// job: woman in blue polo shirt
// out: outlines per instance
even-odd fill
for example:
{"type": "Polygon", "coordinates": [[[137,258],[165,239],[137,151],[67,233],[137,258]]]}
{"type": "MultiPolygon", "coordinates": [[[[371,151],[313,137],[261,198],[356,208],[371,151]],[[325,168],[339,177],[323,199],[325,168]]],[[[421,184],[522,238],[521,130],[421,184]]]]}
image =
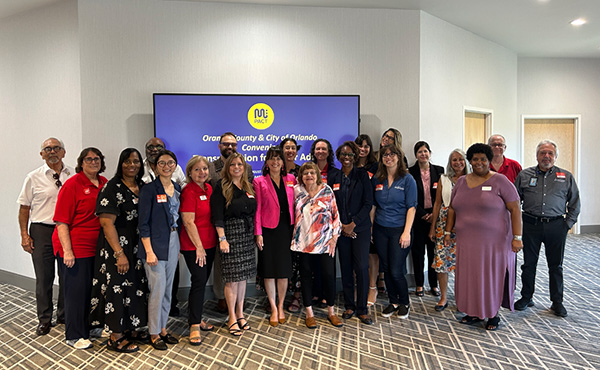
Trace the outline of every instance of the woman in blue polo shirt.
{"type": "Polygon", "coordinates": [[[389,304],[382,312],[382,317],[390,317],[394,312],[398,312],[399,318],[404,319],[408,318],[410,305],[407,282],[405,277],[406,271],[406,258],[410,252],[411,240],[411,230],[416,212],[417,200],[417,189],[415,180],[408,172],[403,159],[404,155],[400,149],[392,144],[381,148],[378,171],[372,179],[374,191],[374,205],[370,215],[373,221],[373,240],[377,250],[384,275],[389,298],[389,304]]]}

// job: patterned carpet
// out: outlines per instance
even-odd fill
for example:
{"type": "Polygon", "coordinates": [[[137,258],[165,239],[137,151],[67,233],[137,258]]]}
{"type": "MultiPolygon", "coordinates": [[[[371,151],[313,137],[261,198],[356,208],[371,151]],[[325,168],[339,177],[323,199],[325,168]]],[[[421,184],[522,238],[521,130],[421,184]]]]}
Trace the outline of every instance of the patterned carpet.
{"type": "MultiPolygon", "coordinates": [[[[35,335],[36,320],[34,293],[9,285],[0,283],[0,369],[311,369],[596,369],[600,369],[600,347],[596,341],[600,336],[600,292],[598,254],[599,234],[569,236],[565,262],[565,306],[569,312],[568,318],[559,318],[551,313],[547,290],[547,273],[544,256],[540,256],[537,283],[536,306],[522,312],[501,310],[501,328],[495,332],[486,331],[482,325],[465,326],[456,321],[463,315],[455,310],[452,294],[449,308],[440,314],[433,310],[437,298],[427,294],[422,299],[411,294],[412,306],[409,319],[382,318],[380,312],[388,302],[380,295],[374,310],[375,325],[364,326],[355,318],[346,321],[342,328],[335,328],[326,321],[326,310],[315,309],[318,325],[316,330],[306,329],[302,314],[288,315],[286,323],[275,328],[269,326],[264,309],[265,297],[252,297],[247,300],[246,314],[252,329],[239,338],[230,336],[225,327],[226,316],[216,313],[214,301],[207,301],[205,312],[209,322],[217,325],[217,331],[203,334],[203,344],[196,348],[187,343],[187,321],[185,317],[170,319],[168,328],[183,340],[165,352],[156,351],[144,344],[139,352],[132,354],[117,354],[106,350],[104,338],[95,338],[93,349],[75,350],[64,343],[64,326],[53,327],[49,335],[39,337],[35,335]]],[[[340,315],[343,310],[339,294],[337,310],[340,315]]],[[[181,304],[182,312],[186,312],[187,304],[181,304]]],[[[518,266],[523,263],[520,255],[518,266]]]]}

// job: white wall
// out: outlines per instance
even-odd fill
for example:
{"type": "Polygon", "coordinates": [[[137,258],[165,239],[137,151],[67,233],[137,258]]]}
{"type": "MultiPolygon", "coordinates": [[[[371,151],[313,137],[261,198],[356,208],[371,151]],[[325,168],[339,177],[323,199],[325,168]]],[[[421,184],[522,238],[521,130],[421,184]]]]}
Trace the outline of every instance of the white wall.
{"type": "Polygon", "coordinates": [[[28,276],[34,276],[30,255],[21,250],[17,218],[18,208],[16,201],[26,174],[43,163],[39,155],[41,143],[48,137],[55,136],[63,140],[67,149],[66,162],[73,165],[81,147],[81,120],[77,2],[68,0],[0,20],[0,124],[3,140],[3,152],[7,154],[2,166],[8,176],[3,182],[0,200],[0,225],[3,225],[0,234],[0,244],[2,251],[0,270],[5,270],[28,276]]]}
{"type": "MultiPolygon", "coordinates": [[[[493,132],[504,134],[507,144],[507,157],[518,159],[520,152],[520,133],[518,129],[517,108],[517,56],[514,52],[421,11],[420,106],[420,138],[430,144],[433,154],[432,161],[446,167],[448,155],[454,148],[463,148],[463,106],[493,109],[493,132]]],[[[407,146],[409,162],[414,162],[412,147],[407,146]]]]}
{"type": "Polygon", "coordinates": [[[597,194],[596,184],[600,183],[600,172],[596,170],[597,155],[594,151],[600,137],[600,59],[542,58],[518,58],[518,116],[524,115],[561,114],[581,114],[579,181],[578,185],[581,193],[582,204],[579,222],[583,230],[586,225],[594,225],[596,233],[600,224],[600,198],[592,194],[597,194]]]}

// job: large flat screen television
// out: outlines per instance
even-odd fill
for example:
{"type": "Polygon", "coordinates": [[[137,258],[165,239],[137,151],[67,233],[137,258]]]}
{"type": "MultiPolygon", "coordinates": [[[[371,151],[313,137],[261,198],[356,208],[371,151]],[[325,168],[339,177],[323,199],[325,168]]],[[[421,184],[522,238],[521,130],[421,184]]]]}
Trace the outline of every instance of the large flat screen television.
{"type": "Polygon", "coordinates": [[[324,138],[330,141],[334,150],[346,140],[354,140],[359,132],[359,95],[241,95],[157,93],[153,94],[155,135],[164,141],[168,149],[174,151],[182,168],[194,154],[206,156],[211,162],[220,156],[218,145],[220,135],[226,132],[234,132],[238,140],[238,150],[252,167],[255,175],[260,175],[266,151],[270,146],[278,145],[284,137],[294,137],[301,146],[295,163],[301,164],[309,160],[310,146],[315,139],[324,138]]]}

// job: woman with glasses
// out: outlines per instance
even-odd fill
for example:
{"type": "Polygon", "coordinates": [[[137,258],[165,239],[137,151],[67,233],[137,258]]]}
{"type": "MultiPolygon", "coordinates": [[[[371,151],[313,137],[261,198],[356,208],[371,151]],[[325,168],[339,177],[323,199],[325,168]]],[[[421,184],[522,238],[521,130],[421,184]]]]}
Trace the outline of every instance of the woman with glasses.
{"type": "Polygon", "coordinates": [[[166,331],[166,327],[171,306],[172,285],[177,265],[180,248],[178,228],[180,223],[179,212],[181,187],[170,179],[177,165],[177,159],[174,153],[165,149],[159,153],[156,161],[158,176],[155,180],[144,186],[140,192],[139,203],[139,226],[140,246],[138,250],[138,257],[142,259],[148,280],[149,289],[148,310],[148,325],[152,346],[158,350],[167,350],[167,344],[177,344],[179,340],[166,331]]]}
{"type": "MultiPolygon", "coordinates": [[[[141,164],[141,155],[137,149],[127,148],[120,153],[116,174],[99,193],[96,204],[96,213],[102,227],[97,245],[92,293],[90,318],[92,326],[107,328],[110,332],[110,337],[107,342],[107,349],[123,353],[137,352],[139,348],[131,342],[134,338],[140,339],[143,334],[135,331],[147,325],[147,280],[142,261],[137,257],[138,245],[138,203],[144,170],[141,164]]],[[[144,332],[146,339],[148,334],[144,332]]]]}
{"type": "Polygon", "coordinates": [[[373,240],[377,250],[384,275],[390,304],[382,311],[382,317],[391,317],[396,311],[400,319],[408,318],[410,306],[406,276],[406,259],[410,251],[412,238],[411,231],[415,216],[417,203],[417,192],[415,180],[408,172],[402,160],[403,156],[402,150],[394,145],[387,145],[382,148],[380,152],[378,171],[372,180],[374,191],[374,205],[371,212],[371,219],[373,223],[373,240]]]}
{"type": "Polygon", "coordinates": [[[364,324],[369,325],[373,324],[372,318],[368,315],[367,302],[369,279],[368,273],[369,261],[369,251],[371,236],[371,222],[369,214],[373,203],[372,189],[368,173],[363,169],[356,168],[355,164],[359,156],[359,148],[353,141],[345,141],[336,151],[336,155],[342,166],[341,170],[332,175],[329,182],[335,195],[341,222],[341,235],[337,242],[338,254],[340,263],[345,306],[346,309],[342,315],[342,319],[350,319],[355,315],[364,324]]]}
{"type": "Polygon", "coordinates": [[[107,181],[105,177],[98,175],[105,170],[104,155],[96,148],[91,147],[83,149],[77,160],[76,174],[64,182],[58,195],[54,218],[57,225],[52,238],[54,249],[54,254],[59,256],[59,267],[64,283],[65,321],[66,343],[76,349],[86,349],[92,346],[89,336],[90,325],[89,320],[92,283],[94,272],[94,259],[96,252],[96,246],[101,225],[94,213],[97,195],[107,181]]]}

